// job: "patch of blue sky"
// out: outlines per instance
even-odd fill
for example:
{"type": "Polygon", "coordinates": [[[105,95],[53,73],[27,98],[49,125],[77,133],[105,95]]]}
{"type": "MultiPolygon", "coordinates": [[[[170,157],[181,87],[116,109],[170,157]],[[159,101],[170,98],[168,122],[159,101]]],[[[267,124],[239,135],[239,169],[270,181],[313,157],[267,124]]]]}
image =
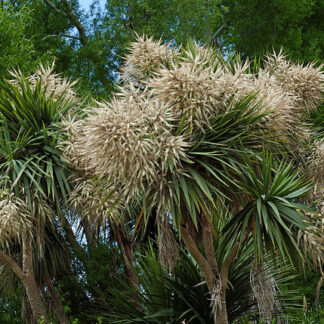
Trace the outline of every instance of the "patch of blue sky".
{"type": "MultiPolygon", "coordinates": [[[[82,9],[83,9],[87,12],[89,10],[90,6],[93,2],[93,0],[79,0],[80,5],[82,9]]],[[[105,0],[99,0],[100,5],[103,9],[105,2],[105,0]]]]}

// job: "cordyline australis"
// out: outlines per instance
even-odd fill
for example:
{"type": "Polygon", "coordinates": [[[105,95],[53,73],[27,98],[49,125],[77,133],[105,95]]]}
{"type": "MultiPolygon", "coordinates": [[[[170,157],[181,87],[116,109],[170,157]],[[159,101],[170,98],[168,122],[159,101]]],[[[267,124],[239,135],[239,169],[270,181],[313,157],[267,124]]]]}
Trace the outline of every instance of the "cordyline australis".
{"type": "MultiPolygon", "coordinates": [[[[317,242],[317,256],[322,257],[322,241],[318,240],[320,224],[314,214],[300,212],[306,206],[297,202],[321,203],[323,199],[323,139],[308,121],[322,101],[324,77],[320,67],[293,64],[281,53],[269,56],[260,64],[242,63],[238,58],[222,59],[213,50],[192,42],[186,48],[178,49],[140,36],[131,46],[122,69],[120,88],[109,102],[100,102],[85,111],[70,82],[53,73],[53,67],[42,67],[33,75],[24,78],[19,71],[12,72],[13,80],[1,84],[0,110],[2,127],[0,140],[1,160],[0,170],[5,177],[0,186],[0,257],[16,274],[24,284],[35,319],[43,317],[47,320],[45,308],[40,297],[32,265],[35,242],[41,246],[45,226],[50,224],[63,201],[89,222],[103,227],[107,221],[116,229],[120,226],[125,209],[134,204],[142,206],[134,231],[143,231],[149,217],[155,217],[158,229],[159,259],[170,273],[178,255],[172,230],[176,230],[204,276],[210,295],[206,297],[206,303],[212,301],[211,309],[215,323],[227,323],[226,295],[229,271],[241,246],[252,242],[256,263],[255,268],[262,278],[264,254],[269,251],[277,258],[289,259],[293,250],[303,254],[317,242]],[[222,260],[216,257],[214,246],[216,238],[213,220],[224,215],[224,225],[222,236],[227,252],[222,260]],[[21,264],[12,258],[9,246],[14,243],[20,245],[23,252],[21,264]],[[317,174],[311,195],[307,195],[310,187],[307,180],[317,174]],[[297,231],[305,249],[298,250],[297,231]],[[64,141],[61,125],[63,119],[64,141]]],[[[136,277],[132,271],[133,253],[123,232],[115,230],[116,239],[121,249],[126,273],[132,285],[136,287],[136,277]]],[[[264,314],[263,297],[258,287],[260,310],[264,314]]],[[[62,307],[61,322],[67,321],[62,307]]],[[[49,279],[45,285],[53,288],[49,279]]]]}
{"type": "Polygon", "coordinates": [[[4,265],[12,270],[25,288],[27,299],[31,309],[32,321],[38,321],[42,318],[48,323],[46,307],[40,293],[51,295],[57,316],[61,323],[69,323],[53,283],[51,275],[55,270],[47,268],[42,275],[36,273],[35,264],[43,262],[46,231],[54,231],[53,221],[60,209],[61,204],[69,190],[68,171],[57,148],[61,136],[59,125],[62,116],[80,104],[72,87],[73,83],[53,73],[54,66],[45,68],[41,65],[34,75],[25,77],[19,71],[12,72],[13,79],[9,81],[5,80],[0,82],[0,172],[1,176],[0,189],[0,258],[4,265]]]}
{"type": "MultiPolygon", "coordinates": [[[[324,76],[320,68],[310,64],[305,66],[290,62],[282,53],[267,56],[260,64],[241,61],[236,57],[225,60],[218,56],[214,50],[192,42],[185,48],[172,48],[151,38],[140,37],[131,45],[121,72],[121,83],[118,91],[109,102],[100,102],[82,119],[71,119],[66,122],[65,158],[78,170],[86,171],[87,176],[108,187],[109,201],[115,195],[118,199],[119,216],[123,213],[124,207],[134,201],[142,201],[144,207],[136,224],[142,224],[151,216],[155,217],[161,236],[170,237],[169,225],[177,230],[186,247],[201,269],[209,289],[215,323],[227,323],[226,300],[226,291],[228,287],[228,273],[240,247],[248,241],[253,240],[257,267],[261,271],[264,252],[269,250],[275,255],[290,259],[291,248],[299,251],[296,242],[296,229],[307,234],[306,218],[300,210],[304,207],[296,203],[308,192],[309,186],[305,180],[311,171],[315,173],[324,168],[322,152],[322,140],[313,141],[312,136],[314,132],[306,121],[322,101],[324,76]],[[228,218],[222,235],[228,236],[228,254],[220,265],[216,258],[214,248],[215,237],[210,215],[219,215],[219,208],[228,210],[228,218]],[[309,158],[309,166],[302,166],[301,160],[309,158]]],[[[169,260],[168,250],[160,246],[160,259],[170,271],[174,260],[169,260]]],[[[318,179],[317,189],[323,185],[323,179],[318,179]]],[[[159,245],[166,245],[163,239],[159,239],[159,245]]],[[[172,247],[172,259],[177,254],[172,247]]]]}

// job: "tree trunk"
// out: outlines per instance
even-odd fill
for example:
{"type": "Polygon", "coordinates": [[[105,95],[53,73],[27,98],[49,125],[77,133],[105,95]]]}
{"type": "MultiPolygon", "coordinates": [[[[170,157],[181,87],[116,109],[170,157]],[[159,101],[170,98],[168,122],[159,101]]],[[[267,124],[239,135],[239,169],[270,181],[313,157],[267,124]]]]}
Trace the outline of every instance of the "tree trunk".
{"type": "Polygon", "coordinates": [[[23,274],[22,281],[24,285],[30,306],[32,310],[34,319],[36,322],[40,320],[44,320],[44,323],[49,323],[45,307],[41,298],[36,281],[34,276],[33,263],[33,255],[32,240],[31,236],[24,232],[22,236],[23,237],[22,244],[23,256],[22,254],[23,274]]]}
{"type": "Polygon", "coordinates": [[[52,298],[53,306],[54,304],[55,313],[58,319],[60,324],[69,324],[69,321],[59,297],[59,294],[58,294],[56,289],[52,282],[52,281],[48,274],[46,274],[45,277],[45,281],[46,285],[48,288],[52,298]]]}
{"type": "Polygon", "coordinates": [[[22,298],[21,316],[22,322],[23,320],[24,324],[32,324],[33,320],[33,317],[32,310],[28,301],[27,297],[26,292],[24,292],[22,298]]]}
{"type": "Polygon", "coordinates": [[[25,288],[29,303],[33,313],[33,317],[36,322],[43,320],[42,324],[43,323],[49,323],[45,307],[41,299],[37,285],[32,273],[28,275],[27,274],[23,282],[25,288]]]}
{"type": "Polygon", "coordinates": [[[214,324],[228,324],[227,316],[227,312],[225,299],[226,295],[226,286],[225,290],[221,278],[216,259],[213,246],[213,237],[210,228],[208,228],[207,223],[203,225],[203,244],[205,249],[205,253],[206,257],[201,253],[198,247],[189,232],[189,229],[184,225],[181,226],[181,234],[184,242],[188,250],[197,263],[201,270],[205,278],[206,282],[210,295],[214,297],[215,293],[216,295],[215,305],[211,305],[214,313],[214,324]],[[219,299],[217,302],[217,297],[219,299]]]}
{"type": "Polygon", "coordinates": [[[43,323],[49,323],[45,307],[41,298],[36,281],[34,276],[33,263],[33,257],[32,238],[26,232],[22,234],[22,268],[18,265],[14,259],[8,255],[2,250],[0,250],[0,259],[6,263],[22,282],[24,286],[30,307],[32,311],[33,315],[33,320],[38,321],[43,319],[43,323]]]}
{"type": "Polygon", "coordinates": [[[138,281],[136,276],[133,270],[132,266],[134,266],[134,260],[133,253],[131,245],[131,241],[126,237],[123,234],[118,228],[114,228],[115,237],[119,247],[123,260],[124,266],[124,270],[126,279],[133,288],[137,288],[138,286],[138,281]]]}
{"type": "Polygon", "coordinates": [[[250,231],[250,227],[247,227],[241,242],[239,239],[235,241],[223,263],[220,270],[219,269],[215,255],[213,237],[211,224],[207,216],[203,216],[201,220],[202,221],[203,243],[205,255],[202,254],[191,235],[187,224],[183,224],[181,227],[181,232],[182,238],[189,252],[197,263],[205,278],[209,292],[213,298],[215,298],[214,304],[211,305],[214,313],[214,324],[228,324],[228,317],[226,303],[226,295],[229,272],[234,260],[236,257],[240,246],[247,238],[250,231]]]}
{"type": "Polygon", "coordinates": [[[191,255],[195,260],[203,273],[209,290],[212,293],[214,289],[214,280],[215,274],[214,274],[211,266],[208,262],[207,260],[199,250],[199,249],[190,234],[189,231],[188,227],[187,227],[183,225],[181,227],[181,232],[182,238],[188,250],[191,255]]]}
{"type": "MultiPolygon", "coordinates": [[[[220,310],[218,309],[216,313],[216,315],[214,319],[214,324],[227,324],[228,322],[227,310],[226,303],[221,306],[223,306],[220,310]]],[[[225,301],[225,296],[222,296],[221,299],[225,301]]]]}

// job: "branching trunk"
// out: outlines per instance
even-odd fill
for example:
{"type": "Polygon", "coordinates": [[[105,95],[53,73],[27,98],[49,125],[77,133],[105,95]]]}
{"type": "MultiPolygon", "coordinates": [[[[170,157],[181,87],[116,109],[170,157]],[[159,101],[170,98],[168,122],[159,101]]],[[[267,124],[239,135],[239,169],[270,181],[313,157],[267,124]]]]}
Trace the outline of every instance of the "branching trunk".
{"type": "Polygon", "coordinates": [[[228,324],[228,318],[226,304],[226,292],[229,272],[239,249],[240,244],[245,241],[249,234],[250,228],[247,228],[242,241],[238,240],[234,242],[229,253],[224,261],[220,270],[219,269],[216,258],[214,248],[214,240],[212,231],[212,227],[208,218],[205,215],[202,221],[202,241],[204,248],[205,255],[203,255],[194,239],[191,235],[187,224],[183,224],[181,227],[181,232],[182,238],[188,250],[197,263],[204,276],[210,293],[215,299],[215,303],[213,308],[214,314],[214,324],[228,324]]]}
{"type": "Polygon", "coordinates": [[[32,310],[34,320],[36,321],[44,318],[45,323],[49,323],[45,307],[40,295],[36,281],[34,276],[33,263],[33,259],[32,238],[24,232],[23,236],[22,249],[23,250],[22,257],[22,268],[9,256],[5,252],[0,250],[0,259],[6,263],[22,282],[24,286],[28,300],[30,306],[32,310]]]}
{"type": "Polygon", "coordinates": [[[207,260],[199,250],[195,242],[191,236],[189,232],[189,228],[182,224],[181,229],[181,234],[184,242],[188,250],[197,263],[204,275],[209,291],[212,292],[214,288],[214,274],[212,269],[210,265],[207,260]]]}
{"type": "MultiPolygon", "coordinates": [[[[181,226],[181,234],[184,242],[188,250],[197,263],[204,275],[207,285],[210,294],[217,299],[225,300],[225,296],[219,295],[223,292],[222,287],[222,283],[214,251],[213,242],[213,238],[210,225],[205,218],[206,223],[204,223],[202,228],[203,234],[203,243],[206,257],[201,253],[193,238],[191,236],[188,227],[184,225],[181,226]]],[[[222,304],[217,303],[216,308],[213,307],[213,311],[216,312],[214,318],[214,323],[221,324],[227,324],[227,319],[226,304],[222,305],[222,304]],[[224,315],[222,318],[222,322],[220,315],[224,315]],[[220,314],[220,309],[223,312],[220,314]]]]}
{"type": "Polygon", "coordinates": [[[236,257],[240,246],[243,242],[244,243],[247,238],[250,231],[250,227],[247,227],[243,237],[242,242],[240,240],[236,240],[233,244],[233,245],[230,251],[224,261],[221,268],[220,272],[220,276],[222,284],[220,297],[221,299],[221,303],[222,307],[217,309],[216,318],[216,319],[215,323],[219,324],[223,324],[228,323],[228,317],[226,303],[226,293],[228,281],[229,272],[236,257]]]}

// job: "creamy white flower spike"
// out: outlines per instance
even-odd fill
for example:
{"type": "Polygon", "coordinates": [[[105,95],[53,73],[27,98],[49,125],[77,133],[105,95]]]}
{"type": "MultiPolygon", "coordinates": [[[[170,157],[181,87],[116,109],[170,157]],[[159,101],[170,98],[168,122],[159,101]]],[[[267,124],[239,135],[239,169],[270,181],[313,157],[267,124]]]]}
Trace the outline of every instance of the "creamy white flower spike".
{"type": "Polygon", "coordinates": [[[171,164],[175,174],[185,173],[180,162],[181,157],[187,157],[187,149],[193,145],[191,141],[195,132],[200,132],[210,126],[211,118],[226,112],[229,106],[238,102],[251,93],[255,94],[254,103],[251,108],[267,114],[264,121],[273,136],[286,140],[292,145],[297,136],[305,138],[310,134],[302,121],[303,113],[311,111],[322,100],[323,82],[323,73],[312,65],[303,66],[287,61],[282,54],[269,56],[263,68],[253,69],[249,62],[236,61],[232,64],[219,58],[212,49],[195,44],[185,50],[178,51],[172,50],[167,46],[150,38],[140,37],[131,46],[122,71],[122,86],[109,102],[102,102],[92,109],[87,118],[80,120],[68,120],[65,125],[68,137],[65,153],[66,159],[78,169],[111,183],[127,197],[135,197],[150,188],[152,192],[153,199],[159,206],[166,206],[172,185],[164,176],[171,164]],[[176,132],[182,122],[184,131],[176,132]]]}
{"type": "Polygon", "coordinates": [[[73,88],[76,85],[77,81],[71,81],[66,78],[61,77],[61,75],[54,73],[55,61],[51,62],[53,63],[45,68],[41,63],[35,73],[30,75],[27,77],[23,76],[20,70],[9,71],[10,75],[14,78],[9,81],[18,87],[20,82],[24,79],[28,80],[32,88],[36,86],[37,82],[41,81],[42,89],[46,91],[46,96],[49,97],[51,96],[54,99],[60,99],[64,94],[64,100],[75,101],[77,96],[73,88]]]}
{"type": "Polygon", "coordinates": [[[0,194],[0,245],[6,245],[10,244],[10,242],[21,239],[21,235],[28,229],[32,228],[32,219],[30,211],[26,203],[22,200],[17,197],[13,193],[9,193],[5,191],[1,191],[0,194]]]}
{"type": "Polygon", "coordinates": [[[266,67],[276,78],[280,83],[284,90],[294,95],[296,100],[295,105],[302,111],[313,111],[319,103],[323,100],[324,84],[324,74],[322,71],[323,65],[315,67],[313,63],[310,63],[305,66],[299,64],[295,64],[286,59],[286,58],[281,51],[278,55],[274,54],[267,57],[266,67]]]}
{"type": "Polygon", "coordinates": [[[177,55],[176,50],[172,50],[168,45],[162,44],[161,40],[157,41],[153,40],[153,36],[149,38],[144,36],[140,37],[138,36],[135,42],[131,43],[129,50],[129,54],[125,56],[124,64],[122,68],[121,74],[121,78],[125,81],[130,81],[135,79],[137,81],[142,80],[146,78],[152,74],[157,69],[163,64],[170,61],[173,57],[177,55]]]}
{"type": "Polygon", "coordinates": [[[149,183],[156,182],[161,177],[168,161],[177,164],[181,155],[184,156],[187,144],[181,136],[174,136],[171,132],[173,119],[167,104],[140,92],[135,92],[131,94],[127,92],[124,96],[116,97],[109,102],[99,103],[98,107],[94,109],[91,115],[85,120],[83,124],[76,127],[76,132],[71,134],[72,148],[66,149],[71,152],[67,155],[72,157],[72,163],[81,165],[90,172],[94,172],[97,176],[107,178],[107,182],[112,182],[123,186],[125,192],[131,196],[135,195],[144,188],[144,182],[149,183]]]}

